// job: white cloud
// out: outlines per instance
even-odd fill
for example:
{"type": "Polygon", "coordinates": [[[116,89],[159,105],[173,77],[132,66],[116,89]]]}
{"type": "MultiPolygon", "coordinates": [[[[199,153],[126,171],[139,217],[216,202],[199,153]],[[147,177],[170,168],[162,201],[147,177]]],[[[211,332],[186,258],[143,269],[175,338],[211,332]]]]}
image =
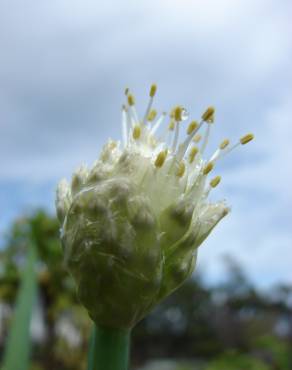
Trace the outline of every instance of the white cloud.
{"type": "Polygon", "coordinates": [[[257,280],[291,279],[287,264],[288,244],[292,239],[288,222],[291,203],[291,175],[288,169],[288,161],[291,156],[291,73],[289,67],[292,54],[290,21],[291,5],[289,1],[238,0],[206,1],[177,0],[108,2],[98,5],[94,0],[55,0],[47,3],[28,0],[23,6],[15,1],[0,3],[0,48],[6,52],[2,54],[0,70],[0,155],[1,159],[0,176],[3,183],[29,181],[40,186],[64,175],[69,175],[73,168],[83,161],[93,161],[108,136],[120,137],[120,107],[123,87],[126,83],[141,97],[146,96],[145,90],[151,81],[157,81],[160,87],[156,105],[163,110],[178,102],[190,106],[190,112],[197,115],[210,103],[217,106],[218,125],[214,130],[212,144],[216,145],[227,133],[234,140],[247,131],[255,131],[256,141],[245,150],[238,151],[217,168],[223,175],[223,185],[217,192],[218,196],[226,196],[233,206],[233,213],[218,229],[202,249],[200,263],[208,265],[215,277],[218,255],[227,252],[235,252],[257,280]],[[269,274],[269,265],[274,266],[272,275],[269,274]]]}
{"type": "Polygon", "coordinates": [[[292,205],[292,175],[289,169],[289,160],[292,156],[291,142],[292,132],[290,119],[292,112],[292,98],[287,94],[284,99],[275,107],[266,107],[265,117],[261,123],[262,127],[258,131],[256,141],[242,154],[234,153],[235,159],[240,155],[249,157],[245,165],[225,169],[223,173],[223,187],[227,186],[228,199],[234,206],[229,218],[223,224],[206,243],[201,252],[202,264],[206,266],[208,277],[213,280],[219,278],[222,273],[222,266],[218,263],[219,257],[225,254],[232,254],[239,260],[255,281],[260,282],[263,286],[280,281],[292,282],[291,265],[292,249],[291,209],[292,205]]]}

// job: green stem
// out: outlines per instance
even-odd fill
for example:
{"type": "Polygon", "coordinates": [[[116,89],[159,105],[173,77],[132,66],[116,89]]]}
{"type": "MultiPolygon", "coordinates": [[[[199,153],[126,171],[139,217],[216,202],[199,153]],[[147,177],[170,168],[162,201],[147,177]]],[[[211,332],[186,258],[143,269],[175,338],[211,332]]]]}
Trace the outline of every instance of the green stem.
{"type": "Polygon", "coordinates": [[[95,326],[93,334],[91,346],[90,350],[91,354],[92,362],[89,366],[89,370],[128,370],[129,345],[130,341],[130,330],[126,330],[109,328],[95,326]]]}

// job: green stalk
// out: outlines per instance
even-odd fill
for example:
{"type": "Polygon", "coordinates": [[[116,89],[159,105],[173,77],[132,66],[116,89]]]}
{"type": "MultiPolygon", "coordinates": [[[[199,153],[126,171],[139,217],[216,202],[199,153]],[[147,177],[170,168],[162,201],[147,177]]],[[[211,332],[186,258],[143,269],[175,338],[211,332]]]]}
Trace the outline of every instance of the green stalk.
{"type": "Polygon", "coordinates": [[[37,284],[36,263],[37,259],[35,246],[32,244],[29,249],[27,259],[26,266],[23,272],[14,312],[13,319],[10,328],[5,349],[3,362],[1,370],[27,370],[29,367],[29,361],[31,345],[30,330],[30,325],[33,307],[36,299],[37,289],[37,284]]]}
{"type": "Polygon", "coordinates": [[[109,328],[95,326],[91,339],[89,354],[88,370],[128,370],[129,345],[130,343],[130,330],[126,330],[109,328]]]}

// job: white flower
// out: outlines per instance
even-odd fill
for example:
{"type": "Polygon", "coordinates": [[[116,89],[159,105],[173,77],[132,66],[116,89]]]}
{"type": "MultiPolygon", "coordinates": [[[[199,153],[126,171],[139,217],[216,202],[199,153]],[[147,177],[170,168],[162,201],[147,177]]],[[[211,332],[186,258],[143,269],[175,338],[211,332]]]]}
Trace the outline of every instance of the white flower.
{"type": "Polygon", "coordinates": [[[214,119],[214,107],[209,107],[203,114],[200,122],[191,121],[186,128],[185,138],[179,145],[179,135],[188,116],[186,110],[179,105],[170,112],[170,121],[161,137],[157,135],[167,116],[165,112],[156,118],[157,114],[152,108],[153,99],[156,92],[156,84],[150,88],[150,99],[144,117],[140,120],[136,112],[134,98],[126,88],[127,103],[122,110],[123,144],[110,140],[104,147],[99,158],[89,170],[83,165],[73,174],[71,186],[63,179],[57,188],[56,206],[59,219],[62,225],[62,240],[67,264],[77,283],[79,296],[91,316],[98,324],[117,327],[131,327],[138,321],[158,302],[178,287],[192,272],[195,264],[197,249],[219,221],[230,211],[225,202],[209,203],[208,198],[209,192],[220,183],[220,175],[208,181],[208,176],[222,157],[239,145],[248,143],[253,137],[252,133],[242,137],[236,145],[230,146],[228,140],[224,140],[212,156],[206,160],[203,156],[214,119]],[[202,138],[197,132],[205,125],[205,132],[202,138]]]}

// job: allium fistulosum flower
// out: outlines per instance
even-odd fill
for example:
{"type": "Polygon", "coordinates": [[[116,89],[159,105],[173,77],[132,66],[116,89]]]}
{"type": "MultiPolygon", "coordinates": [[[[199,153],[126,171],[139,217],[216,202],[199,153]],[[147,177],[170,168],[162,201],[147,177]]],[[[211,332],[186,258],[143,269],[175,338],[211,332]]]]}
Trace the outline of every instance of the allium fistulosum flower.
{"type": "Polygon", "coordinates": [[[157,85],[151,85],[150,98],[144,117],[139,118],[136,110],[134,96],[126,89],[127,102],[122,109],[123,143],[110,140],[104,147],[99,158],[90,169],[82,165],[74,174],[70,184],[63,179],[58,186],[56,200],[57,214],[62,226],[62,241],[67,265],[77,283],[79,297],[94,321],[100,325],[118,328],[130,328],[142,318],[160,301],[181,285],[192,273],[195,265],[198,248],[217,224],[230,211],[224,201],[212,203],[208,200],[208,194],[220,183],[220,176],[210,177],[221,158],[238,146],[246,144],[254,138],[252,134],[245,135],[232,146],[226,138],[210,158],[205,159],[204,154],[214,121],[215,110],[211,106],[203,113],[200,121],[192,121],[185,125],[184,121],[188,120],[187,110],[180,106],[174,107],[169,115],[169,120],[161,137],[157,134],[161,129],[168,116],[165,112],[159,115],[152,107],[157,85]],[[181,130],[185,131],[184,139],[179,143],[179,138],[181,130]],[[206,128],[202,135],[197,134],[202,128],[206,128]]]}

